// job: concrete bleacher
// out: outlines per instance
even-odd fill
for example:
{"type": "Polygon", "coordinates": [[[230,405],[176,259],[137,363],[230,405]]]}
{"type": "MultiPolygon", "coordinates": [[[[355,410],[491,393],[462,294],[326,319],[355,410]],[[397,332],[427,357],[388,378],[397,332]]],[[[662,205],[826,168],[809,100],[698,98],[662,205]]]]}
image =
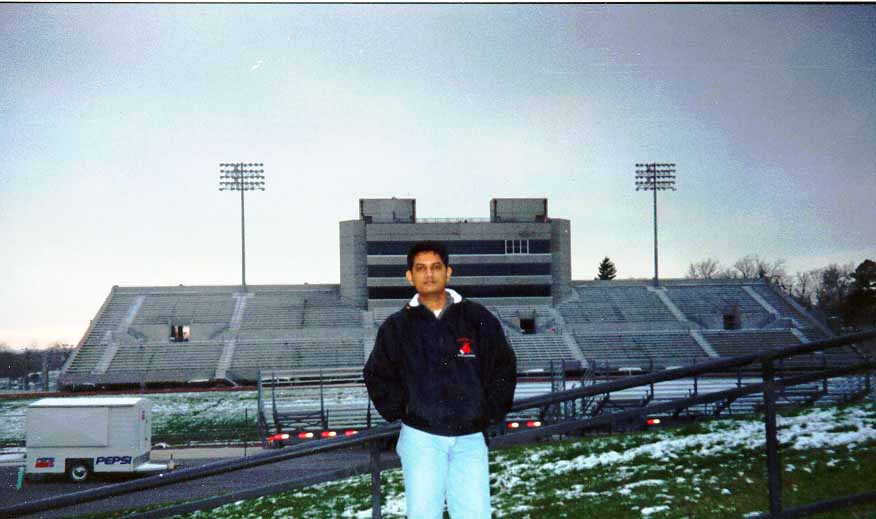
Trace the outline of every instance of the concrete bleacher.
{"type": "Polygon", "coordinates": [[[390,316],[394,313],[400,310],[403,307],[387,306],[379,306],[371,309],[370,312],[372,314],[372,318],[375,324],[379,326],[381,324],[390,316]]]}
{"type": "MultiPolygon", "coordinates": [[[[703,335],[712,347],[722,356],[732,356],[752,354],[768,349],[801,344],[799,337],[789,330],[735,330],[733,331],[704,331],[703,335]]],[[[784,366],[790,368],[819,368],[826,364],[828,366],[837,366],[846,364],[857,358],[857,354],[848,347],[842,347],[835,349],[827,350],[823,353],[798,356],[784,361],[784,366]]]]}
{"type": "Polygon", "coordinates": [[[684,365],[712,359],[689,333],[681,332],[679,333],[651,333],[634,337],[635,342],[645,351],[654,362],[655,366],[668,367],[684,365]]]}
{"type": "MultiPolygon", "coordinates": [[[[704,331],[703,336],[720,356],[734,356],[752,354],[769,349],[800,344],[800,339],[789,330],[729,330],[725,331],[704,331]]],[[[784,361],[784,366],[790,368],[804,368],[809,367],[816,368],[821,366],[821,360],[816,355],[805,355],[784,361]]]]}
{"type": "MultiPolygon", "coordinates": [[[[384,301],[366,311],[343,303],[339,285],[265,285],[249,287],[244,295],[237,286],[114,287],[63,371],[64,384],[124,384],[125,374],[149,372],[148,381],[175,377],[182,383],[212,371],[213,376],[243,382],[256,379],[258,370],[321,367],[362,367],[377,328],[388,316],[402,308],[407,300],[384,301]],[[172,342],[171,325],[190,327],[190,342],[172,342]]],[[[521,371],[546,368],[553,360],[573,360],[596,367],[649,369],[688,364],[715,356],[743,355],[759,349],[828,338],[830,331],[762,280],[724,280],[718,281],[666,280],[659,289],[650,288],[650,281],[573,281],[572,292],[554,307],[549,301],[510,297],[478,300],[497,316],[517,354],[521,371]],[[723,313],[736,306],[741,314],[741,330],[723,331],[723,313]],[[522,330],[521,317],[534,319],[533,329],[522,330]]],[[[832,365],[857,355],[847,348],[822,356],[832,365]]],[[[823,358],[812,358],[803,364],[813,366],[823,358]]]]}
{"type": "Polygon", "coordinates": [[[800,339],[788,330],[728,330],[724,331],[703,331],[702,334],[717,353],[722,356],[747,355],[767,349],[783,346],[787,346],[800,344],[800,339]]]}
{"type": "Polygon", "coordinates": [[[675,366],[689,365],[696,362],[710,359],[709,355],[688,332],[645,332],[623,333],[596,333],[574,332],[573,336],[582,354],[592,366],[613,369],[621,369],[630,368],[644,370],[657,369],[675,366]]]}
{"type": "MultiPolygon", "coordinates": [[[[576,284],[575,289],[579,298],[578,305],[572,305],[570,315],[579,316],[573,306],[585,311],[589,309],[597,312],[591,317],[584,315],[583,317],[597,320],[622,322],[635,321],[676,321],[675,317],[659,298],[644,285],[628,285],[622,284],[612,285],[613,282],[595,282],[586,284],[576,284]]],[[[561,305],[561,311],[566,305],[561,305]]]]}
{"type": "Polygon", "coordinates": [[[743,285],[737,284],[726,284],[678,285],[668,284],[664,287],[667,294],[676,306],[684,313],[690,316],[705,314],[721,314],[731,306],[737,306],[741,312],[755,314],[760,313],[767,315],[766,310],[749,294],[743,289],[743,285]]]}
{"type": "Polygon", "coordinates": [[[256,290],[247,303],[240,327],[243,336],[252,338],[259,336],[249,332],[276,329],[282,330],[312,328],[362,327],[362,314],[360,310],[340,303],[338,291],[308,291],[304,290],[264,291],[256,290]]]}
{"type": "Polygon", "coordinates": [[[75,356],[66,368],[65,373],[76,374],[89,374],[96,368],[109,344],[107,335],[117,331],[127,315],[129,309],[136,298],[138,294],[119,294],[111,293],[103,311],[96,317],[88,335],[76,351],[75,356]]]}
{"type": "Polygon", "coordinates": [[[237,343],[229,369],[230,372],[252,371],[254,369],[287,369],[354,366],[362,367],[365,361],[361,338],[336,336],[334,337],[317,337],[309,338],[303,337],[289,338],[282,341],[264,341],[242,340],[237,343]]]}
{"type": "Polygon", "coordinates": [[[547,369],[552,360],[577,360],[579,356],[572,352],[562,336],[545,334],[537,335],[509,335],[508,340],[516,355],[518,371],[525,371],[537,369],[547,369]]]}
{"type": "Polygon", "coordinates": [[[132,324],[135,325],[165,324],[172,320],[205,323],[228,323],[231,319],[236,303],[235,299],[229,294],[181,294],[167,293],[165,294],[147,294],[132,324]]]}
{"type": "Polygon", "coordinates": [[[338,304],[319,306],[309,304],[305,307],[303,323],[303,327],[323,327],[327,328],[346,327],[362,327],[362,314],[361,310],[345,306],[339,306],[338,304]]]}
{"type": "Polygon", "coordinates": [[[303,300],[283,292],[257,292],[247,302],[240,325],[242,334],[249,330],[301,328],[303,326],[304,318],[304,307],[303,300]]]}
{"type": "Polygon", "coordinates": [[[126,371],[173,372],[209,373],[211,379],[223,349],[213,341],[163,342],[127,343],[120,346],[107,371],[108,375],[126,371]]]}
{"type": "Polygon", "coordinates": [[[783,316],[793,319],[797,326],[810,342],[828,338],[830,333],[823,324],[819,323],[816,319],[802,311],[789,302],[783,297],[775,292],[773,288],[764,284],[760,284],[750,287],[783,316]]]}

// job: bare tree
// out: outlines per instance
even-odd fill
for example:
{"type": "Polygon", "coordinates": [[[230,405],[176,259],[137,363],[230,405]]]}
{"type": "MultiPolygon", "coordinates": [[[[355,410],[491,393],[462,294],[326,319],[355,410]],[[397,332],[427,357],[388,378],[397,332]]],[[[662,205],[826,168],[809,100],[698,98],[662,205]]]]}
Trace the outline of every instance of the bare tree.
{"type": "Polygon", "coordinates": [[[742,278],[752,279],[757,277],[757,256],[749,254],[741,258],[734,263],[734,267],[742,278]]]}
{"type": "Polygon", "coordinates": [[[712,258],[708,258],[697,262],[692,262],[689,266],[687,273],[688,278],[693,279],[713,279],[718,278],[721,271],[721,266],[718,260],[712,258]]]}
{"type": "Polygon", "coordinates": [[[817,302],[817,294],[820,288],[821,280],[821,272],[819,268],[807,271],[797,271],[790,280],[788,288],[791,296],[799,303],[807,308],[813,308],[817,302]]]}
{"type": "Polygon", "coordinates": [[[734,263],[734,267],[741,277],[747,279],[766,278],[781,284],[787,279],[787,274],[785,270],[785,259],[778,259],[772,262],[768,260],[761,258],[756,254],[749,254],[738,260],[734,263]]]}

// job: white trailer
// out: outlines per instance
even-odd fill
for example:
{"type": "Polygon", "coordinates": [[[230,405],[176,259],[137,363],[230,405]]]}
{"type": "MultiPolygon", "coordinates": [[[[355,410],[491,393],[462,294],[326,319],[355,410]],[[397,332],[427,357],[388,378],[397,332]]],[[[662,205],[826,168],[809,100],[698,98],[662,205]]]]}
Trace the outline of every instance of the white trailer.
{"type": "Polygon", "coordinates": [[[86,397],[82,398],[48,398],[39,400],[27,406],[26,423],[26,475],[66,473],[70,480],[77,482],[86,481],[93,473],[158,472],[173,469],[172,464],[150,463],[151,439],[151,401],[145,398],[123,397],[86,397]]]}

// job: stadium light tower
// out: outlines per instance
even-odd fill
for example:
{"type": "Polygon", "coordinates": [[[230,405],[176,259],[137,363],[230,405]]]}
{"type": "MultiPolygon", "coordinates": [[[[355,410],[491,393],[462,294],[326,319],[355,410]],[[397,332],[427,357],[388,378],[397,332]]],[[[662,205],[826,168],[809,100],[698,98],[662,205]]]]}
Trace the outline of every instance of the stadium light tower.
{"type": "Polygon", "coordinates": [[[239,191],[241,204],[241,233],[242,255],[242,286],[243,292],[247,292],[245,274],[245,208],[244,195],[246,191],[265,190],[263,163],[220,163],[220,174],[219,191],[239,191]]]}
{"type": "Polygon", "coordinates": [[[636,174],[635,179],[636,191],[643,190],[649,190],[653,191],[654,254],[654,286],[659,287],[658,264],[658,244],[657,221],[657,191],[664,190],[675,190],[675,163],[651,163],[649,164],[636,164],[636,174]]]}

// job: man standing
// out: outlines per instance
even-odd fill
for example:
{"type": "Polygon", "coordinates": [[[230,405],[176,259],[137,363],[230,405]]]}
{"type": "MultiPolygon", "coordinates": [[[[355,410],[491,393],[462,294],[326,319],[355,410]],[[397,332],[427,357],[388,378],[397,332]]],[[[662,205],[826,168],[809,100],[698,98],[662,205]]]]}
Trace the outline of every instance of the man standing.
{"type": "Polygon", "coordinates": [[[478,519],[490,517],[489,468],[484,432],[491,423],[500,422],[511,407],[516,381],[516,358],[506,339],[500,323],[486,308],[446,288],[452,273],[445,245],[435,242],[418,242],[408,251],[406,279],[418,292],[403,309],[390,316],[380,327],[373,350],[364,368],[364,376],[370,397],[379,413],[389,422],[401,419],[402,425],[396,450],[401,458],[408,518],[441,519],[446,501],[452,519],[478,519]]]}

